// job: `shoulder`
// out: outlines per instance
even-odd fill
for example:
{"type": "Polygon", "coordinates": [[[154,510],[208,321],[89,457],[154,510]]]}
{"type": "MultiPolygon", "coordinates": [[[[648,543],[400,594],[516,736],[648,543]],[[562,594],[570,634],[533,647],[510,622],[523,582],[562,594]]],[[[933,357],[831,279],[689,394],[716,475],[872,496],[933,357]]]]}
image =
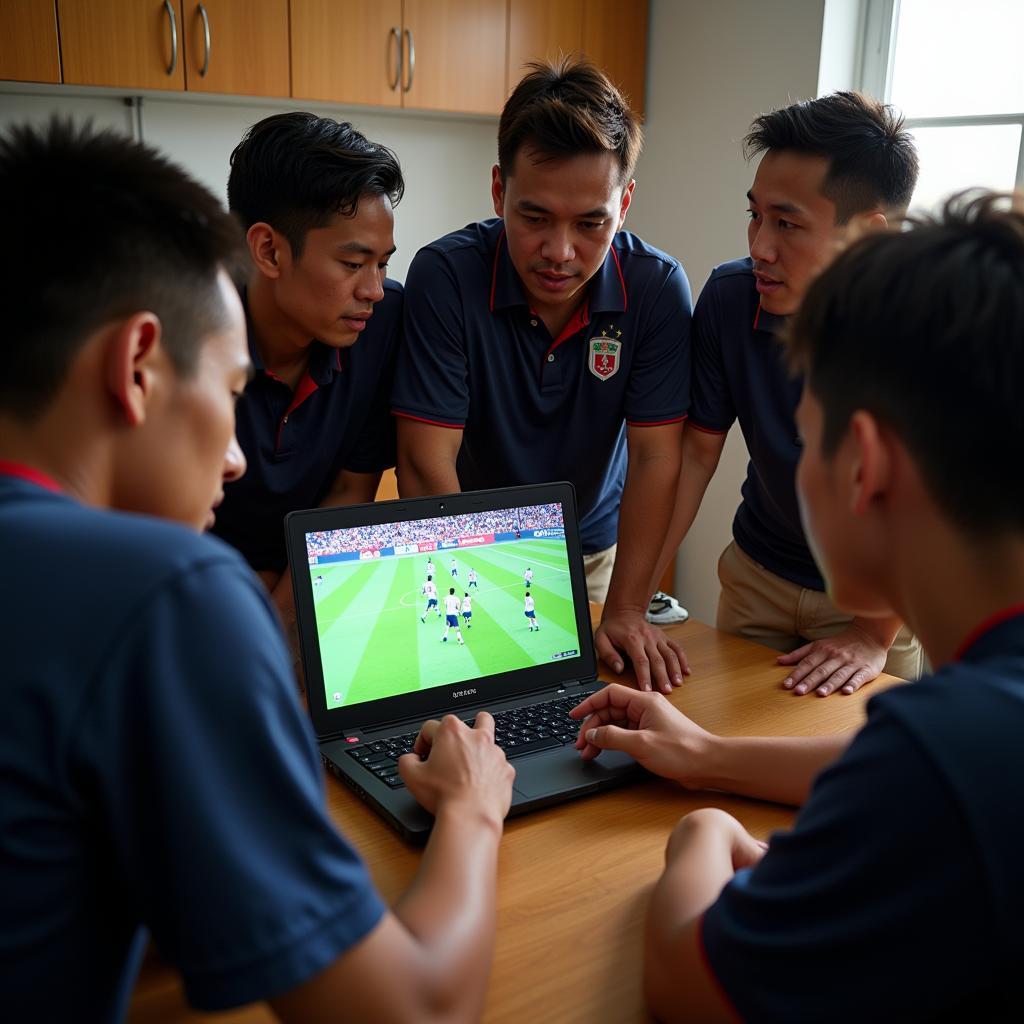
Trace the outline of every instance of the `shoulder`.
{"type": "Polygon", "coordinates": [[[685,280],[685,273],[679,260],[667,253],[647,243],[636,235],[627,231],[619,231],[613,239],[612,251],[627,279],[632,275],[645,276],[652,276],[665,279],[679,273],[685,280]]]}
{"type": "Polygon", "coordinates": [[[730,261],[720,264],[713,268],[704,287],[705,292],[709,289],[716,291],[732,291],[745,293],[753,291],[755,287],[753,272],[752,260],[748,257],[730,261]]]}
{"type": "Polygon", "coordinates": [[[421,256],[431,255],[461,262],[472,262],[478,260],[489,261],[504,229],[503,223],[500,219],[495,218],[473,223],[447,234],[420,249],[414,260],[419,260],[421,256]]]}

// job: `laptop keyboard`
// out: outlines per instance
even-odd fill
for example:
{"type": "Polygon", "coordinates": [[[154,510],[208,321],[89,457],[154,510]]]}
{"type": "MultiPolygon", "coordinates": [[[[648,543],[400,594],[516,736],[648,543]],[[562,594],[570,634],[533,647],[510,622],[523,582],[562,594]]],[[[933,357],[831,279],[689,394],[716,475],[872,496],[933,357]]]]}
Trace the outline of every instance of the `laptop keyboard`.
{"type": "MultiPolygon", "coordinates": [[[[496,744],[504,749],[507,759],[574,743],[579,733],[580,722],[569,718],[567,713],[585,698],[587,694],[571,696],[494,714],[496,744]]],[[[369,742],[348,751],[349,756],[365,767],[391,788],[398,788],[404,785],[398,773],[397,759],[404,754],[412,752],[418,730],[406,734],[369,742]]]]}

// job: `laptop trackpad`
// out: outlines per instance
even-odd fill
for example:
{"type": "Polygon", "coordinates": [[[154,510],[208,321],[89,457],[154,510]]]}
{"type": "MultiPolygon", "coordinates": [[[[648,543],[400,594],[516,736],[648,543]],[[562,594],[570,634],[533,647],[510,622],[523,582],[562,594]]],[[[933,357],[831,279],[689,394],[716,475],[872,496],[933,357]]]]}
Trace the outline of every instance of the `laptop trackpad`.
{"type": "Polygon", "coordinates": [[[583,762],[575,748],[570,746],[543,756],[535,756],[513,761],[516,771],[515,790],[526,798],[540,797],[553,792],[568,791],[580,787],[591,787],[613,779],[628,771],[636,769],[636,763],[632,758],[617,752],[604,751],[596,761],[583,762]]]}

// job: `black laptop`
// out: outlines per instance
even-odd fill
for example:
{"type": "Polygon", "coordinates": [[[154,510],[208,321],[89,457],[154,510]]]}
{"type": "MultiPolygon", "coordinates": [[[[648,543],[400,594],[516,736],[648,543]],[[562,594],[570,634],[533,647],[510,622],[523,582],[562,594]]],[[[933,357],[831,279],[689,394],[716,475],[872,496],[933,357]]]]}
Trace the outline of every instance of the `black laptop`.
{"type": "Polygon", "coordinates": [[[495,716],[496,738],[517,770],[511,813],[518,813],[611,787],[639,770],[630,757],[606,751],[596,762],[583,763],[573,746],[580,726],[567,712],[599,687],[573,488],[566,482],[290,513],[285,522],[309,707],[325,764],[409,840],[424,841],[434,821],[407,792],[398,773],[397,758],[410,749],[422,721],[454,712],[469,722],[481,708],[495,716]]]}

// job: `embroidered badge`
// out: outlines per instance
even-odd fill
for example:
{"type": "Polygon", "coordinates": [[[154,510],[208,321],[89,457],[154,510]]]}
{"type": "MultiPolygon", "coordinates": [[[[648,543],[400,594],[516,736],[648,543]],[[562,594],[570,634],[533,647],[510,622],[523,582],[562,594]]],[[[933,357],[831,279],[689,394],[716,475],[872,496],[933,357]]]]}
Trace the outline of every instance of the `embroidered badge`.
{"type": "Polygon", "coordinates": [[[622,344],[620,340],[622,332],[611,325],[606,329],[602,330],[600,336],[592,337],[589,342],[589,350],[588,363],[590,371],[597,378],[603,380],[609,379],[617,373],[620,365],[622,344]],[[608,337],[613,332],[615,337],[608,337]]]}

